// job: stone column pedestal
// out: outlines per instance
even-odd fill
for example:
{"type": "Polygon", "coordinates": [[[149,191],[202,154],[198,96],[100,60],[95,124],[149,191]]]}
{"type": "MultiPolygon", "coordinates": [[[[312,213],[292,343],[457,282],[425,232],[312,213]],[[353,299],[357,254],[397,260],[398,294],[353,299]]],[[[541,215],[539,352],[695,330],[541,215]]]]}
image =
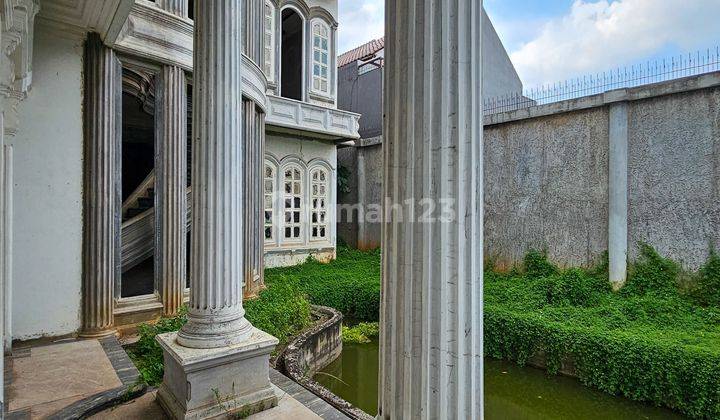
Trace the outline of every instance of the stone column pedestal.
{"type": "Polygon", "coordinates": [[[269,369],[268,356],[278,343],[276,338],[258,329],[254,329],[250,338],[237,345],[212,349],[195,349],[182,346],[177,343],[177,333],[169,333],[158,336],[157,340],[163,349],[165,370],[163,383],[158,392],[158,400],[166,412],[176,419],[203,419],[235,414],[242,417],[274,407],[277,403],[277,397],[269,379],[269,369]]]}

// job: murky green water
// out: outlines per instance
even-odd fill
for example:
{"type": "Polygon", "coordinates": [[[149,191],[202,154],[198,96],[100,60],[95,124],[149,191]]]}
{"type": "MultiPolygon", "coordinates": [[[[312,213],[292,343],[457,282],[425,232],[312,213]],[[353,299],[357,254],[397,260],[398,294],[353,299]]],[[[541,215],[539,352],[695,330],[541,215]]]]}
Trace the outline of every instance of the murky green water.
{"type": "MultiPolygon", "coordinates": [[[[523,368],[511,363],[486,358],[485,365],[485,395],[486,419],[493,420],[603,419],[677,419],[684,418],[668,410],[633,402],[623,398],[611,396],[583,386],[575,379],[548,375],[541,370],[528,367],[523,368]]],[[[356,406],[373,415],[377,413],[378,375],[378,342],[363,345],[346,344],[341,357],[315,376],[316,380],[333,392],[356,406]]]]}

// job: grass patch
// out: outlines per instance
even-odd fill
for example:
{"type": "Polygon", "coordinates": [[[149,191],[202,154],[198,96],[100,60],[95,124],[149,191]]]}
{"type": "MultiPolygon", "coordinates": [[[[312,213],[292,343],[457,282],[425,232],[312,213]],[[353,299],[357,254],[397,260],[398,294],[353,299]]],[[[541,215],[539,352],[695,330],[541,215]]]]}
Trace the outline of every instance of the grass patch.
{"type": "Polygon", "coordinates": [[[265,270],[265,282],[270,285],[289,279],[297,280],[302,290],[308,297],[313,304],[331,307],[342,312],[345,317],[356,319],[360,321],[378,321],[380,304],[380,250],[366,252],[340,247],[336,260],[326,264],[310,259],[298,266],[269,269],[265,270]]]}
{"type": "MultiPolygon", "coordinates": [[[[258,298],[244,303],[247,319],[256,327],[271,334],[280,340],[280,345],[285,344],[289,337],[297,333],[311,324],[310,304],[303,293],[297,281],[292,279],[280,279],[260,294],[258,298]]],[[[161,348],[154,338],[159,334],[179,330],[186,321],[186,311],[184,307],[178,316],[171,318],[163,318],[155,324],[142,324],[139,328],[139,340],[135,345],[128,349],[128,353],[138,369],[144,382],[150,385],[158,385],[162,382],[163,372],[163,353],[161,348]]]]}
{"type": "Polygon", "coordinates": [[[342,330],[342,339],[344,343],[352,343],[361,344],[370,343],[374,337],[379,337],[379,322],[374,322],[372,323],[360,323],[354,326],[347,326],[343,325],[342,330]]]}

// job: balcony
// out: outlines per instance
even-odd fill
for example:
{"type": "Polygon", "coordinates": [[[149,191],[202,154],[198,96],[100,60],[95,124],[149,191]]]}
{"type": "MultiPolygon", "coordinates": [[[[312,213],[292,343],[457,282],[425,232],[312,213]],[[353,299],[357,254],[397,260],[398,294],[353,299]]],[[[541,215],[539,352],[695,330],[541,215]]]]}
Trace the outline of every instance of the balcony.
{"type": "Polygon", "coordinates": [[[359,123],[360,115],[351,112],[323,107],[304,102],[272,95],[268,95],[266,125],[279,128],[287,132],[302,132],[312,136],[328,139],[359,139],[359,123]]]}

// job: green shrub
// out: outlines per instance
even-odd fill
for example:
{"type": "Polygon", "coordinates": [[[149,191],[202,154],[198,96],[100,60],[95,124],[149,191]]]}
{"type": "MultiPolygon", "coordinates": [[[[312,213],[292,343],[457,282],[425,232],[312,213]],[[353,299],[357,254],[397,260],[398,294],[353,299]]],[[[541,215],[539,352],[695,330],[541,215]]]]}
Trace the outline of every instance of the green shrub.
{"type": "Polygon", "coordinates": [[[256,327],[278,338],[281,344],[285,343],[288,338],[310,325],[311,321],[310,310],[310,305],[300,288],[299,282],[295,279],[286,279],[275,282],[267,289],[261,292],[258,299],[249,300],[244,303],[247,319],[256,327]]]}
{"type": "Polygon", "coordinates": [[[599,301],[601,295],[610,291],[610,285],[608,281],[591,276],[585,271],[580,269],[571,269],[559,274],[553,275],[543,278],[539,278],[536,284],[545,295],[547,304],[561,306],[565,305],[580,306],[589,306],[595,304],[599,301]]]}
{"type": "Polygon", "coordinates": [[[661,257],[654,248],[645,243],[639,243],[640,252],[638,261],[630,265],[628,276],[628,281],[622,290],[625,295],[643,295],[647,293],[670,294],[677,294],[677,281],[680,268],[678,264],[671,260],[661,257]]]}
{"type": "Polygon", "coordinates": [[[271,284],[288,279],[296,279],[299,283],[302,290],[313,304],[335,308],[343,313],[346,317],[363,321],[375,321],[379,320],[380,296],[380,251],[376,250],[364,252],[347,248],[338,248],[338,259],[326,264],[310,258],[303,264],[296,266],[271,269],[266,270],[265,282],[271,284]]]}
{"type": "Polygon", "coordinates": [[[720,256],[713,249],[706,264],[700,269],[697,281],[697,288],[693,291],[693,296],[699,304],[706,306],[711,306],[720,307],[720,256]]]}
{"type": "Polygon", "coordinates": [[[379,336],[379,323],[376,322],[372,323],[360,323],[354,326],[342,326],[342,340],[346,343],[357,343],[362,344],[371,342],[373,338],[379,336]]]}
{"type": "MultiPolygon", "coordinates": [[[[295,334],[311,323],[310,310],[310,304],[302,293],[297,281],[291,279],[273,283],[267,290],[262,291],[257,299],[245,301],[246,318],[256,327],[271,334],[280,340],[281,344],[285,343],[290,336],[295,334]]],[[[162,382],[163,374],[163,353],[161,348],[154,338],[159,334],[180,330],[187,320],[185,307],[178,316],[170,318],[162,318],[155,324],[143,324],[139,326],[139,341],[129,349],[128,353],[138,369],[144,382],[150,385],[158,385],[162,382]]]]}
{"type": "Polygon", "coordinates": [[[530,250],[524,258],[525,275],[530,278],[539,278],[551,276],[557,274],[559,271],[557,267],[548,260],[546,251],[541,252],[536,250],[530,250]]]}
{"type": "Polygon", "coordinates": [[[179,330],[184,325],[187,320],[187,311],[186,307],[182,307],[178,316],[170,318],[162,318],[155,324],[141,324],[138,328],[139,341],[132,347],[128,353],[138,369],[140,373],[142,380],[150,385],[158,385],[162,382],[163,372],[163,351],[155,339],[156,335],[179,330]]]}

